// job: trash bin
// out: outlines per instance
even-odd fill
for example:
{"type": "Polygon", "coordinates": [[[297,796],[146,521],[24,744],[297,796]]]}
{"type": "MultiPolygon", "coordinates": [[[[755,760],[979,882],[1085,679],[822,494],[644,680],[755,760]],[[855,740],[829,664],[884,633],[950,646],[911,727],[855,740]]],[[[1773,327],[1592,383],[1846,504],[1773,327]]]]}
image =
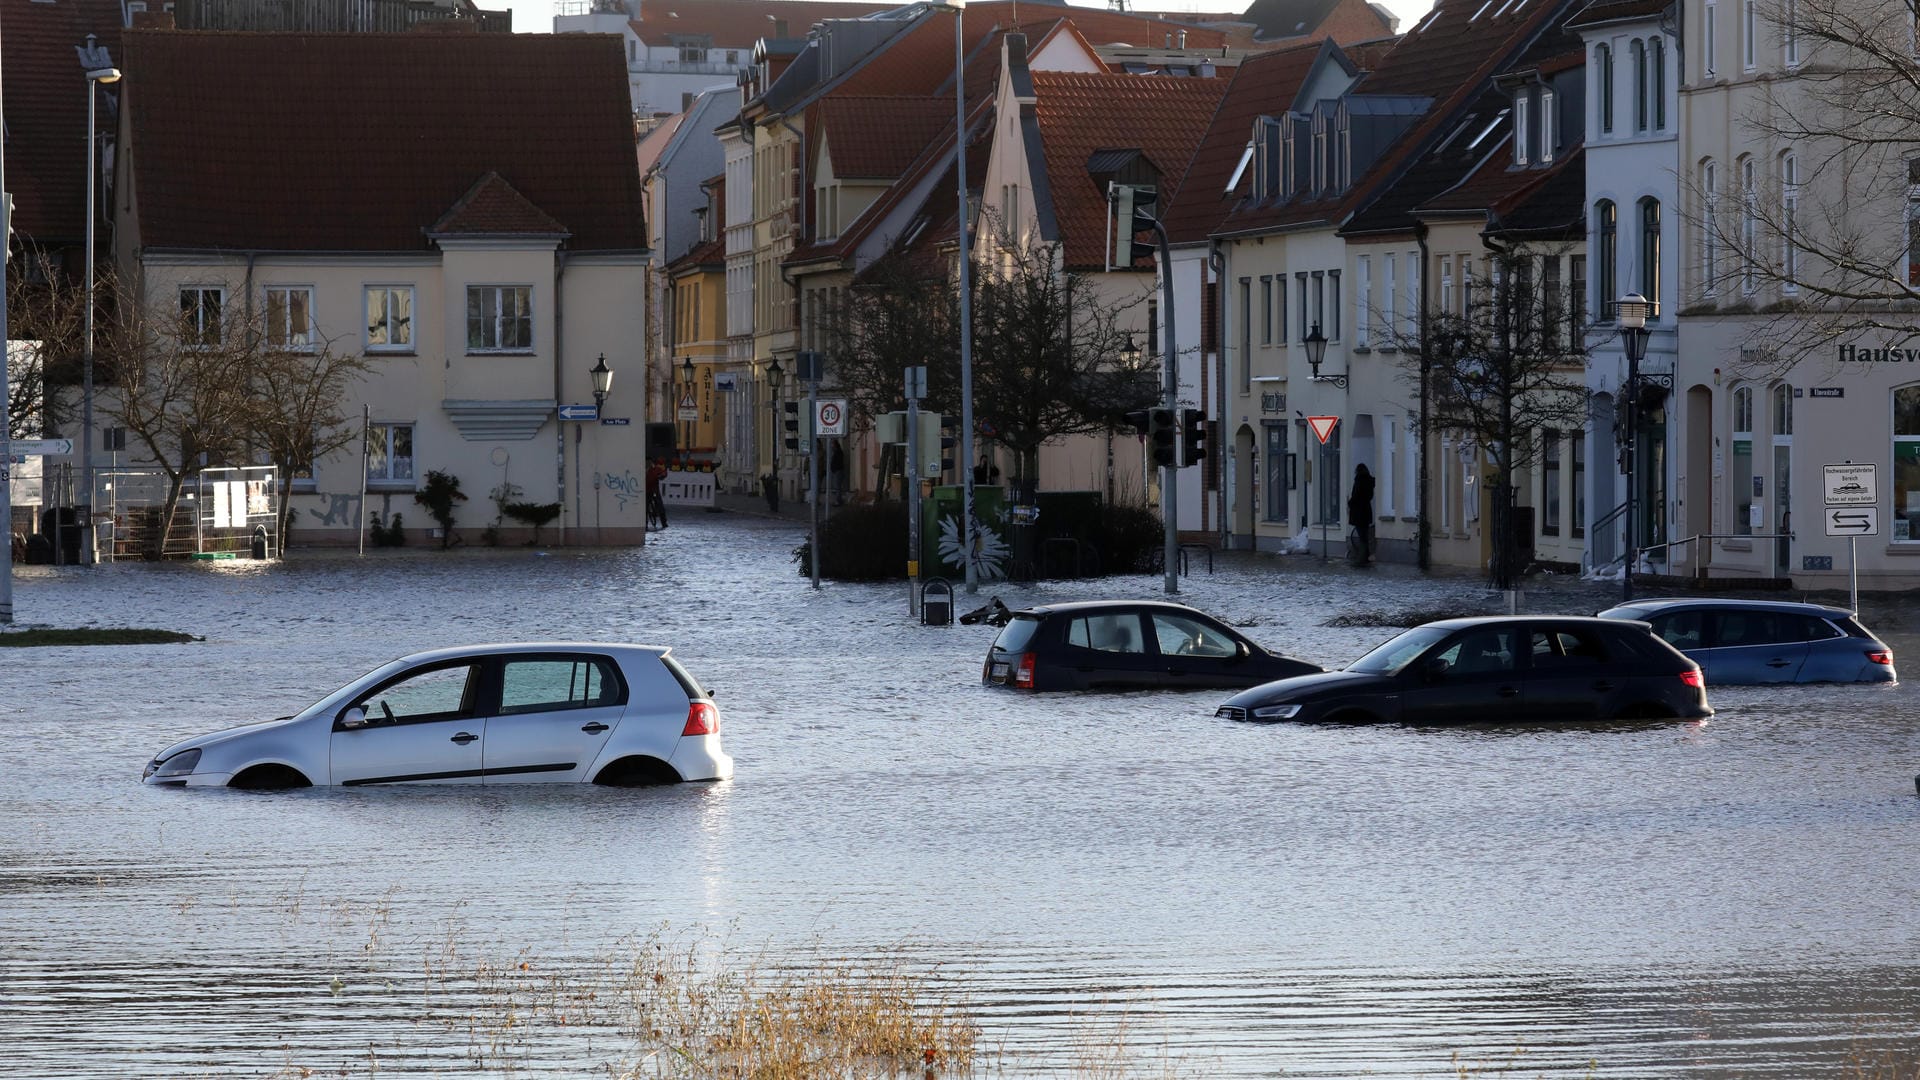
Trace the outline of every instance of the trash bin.
{"type": "Polygon", "coordinates": [[[250,557],[257,560],[263,560],[267,558],[268,537],[264,526],[256,526],[252,533],[250,541],[250,557]]]}
{"type": "Polygon", "coordinates": [[[953,618],[953,592],[951,583],[944,578],[934,577],[926,580],[921,587],[921,617],[923,625],[950,626],[953,618]]]}

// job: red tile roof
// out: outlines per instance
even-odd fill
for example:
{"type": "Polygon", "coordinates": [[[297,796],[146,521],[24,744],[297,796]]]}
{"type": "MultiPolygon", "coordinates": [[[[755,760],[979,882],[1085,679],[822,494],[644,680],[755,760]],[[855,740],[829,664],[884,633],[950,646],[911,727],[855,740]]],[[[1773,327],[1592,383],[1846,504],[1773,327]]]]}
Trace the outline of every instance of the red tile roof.
{"type": "Polygon", "coordinates": [[[817,104],[807,130],[825,138],[836,178],[887,179],[898,178],[929,144],[955,124],[953,97],[874,97],[834,93],[817,104]]]}
{"type": "Polygon", "coordinates": [[[668,47],[676,35],[706,36],[711,39],[711,47],[749,49],[761,38],[801,38],[811,26],[824,19],[855,18],[899,6],[887,3],[810,0],[643,0],[639,19],[628,21],[632,31],[650,47],[668,47]]]}
{"type": "Polygon", "coordinates": [[[1162,174],[1162,199],[1174,201],[1190,160],[1226,88],[1228,79],[1039,72],[1032,72],[1036,109],[1055,214],[1068,266],[1099,266],[1105,262],[1107,198],[1086,167],[1095,150],[1130,148],[1139,149],[1162,174]]]}
{"type": "Polygon", "coordinates": [[[1203,240],[1232,208],[1236,193],[1246,192],[1253,171],[1249,168],[1235,192],[1229,192],[1226,186],[1247,147],[1254,121],[1261,115],[1278,115],[1291,107],[1314,63],[1323,51],[1338,49],[1330,43],[1310,41],[1250,58],[1235,71],[1187,170],[1179,193],[1168,210],[1165,223],[1173,243],[1203,240]]]}
{"type": "MultiPolygon", "coordinates": [[[[87,103],[84,74],[75,50],[91,32],[124,69],[120,43],[121,10],[118,0],[62,0],[58,3],[6,0],[0,5],[4,34],[0,36],[0,78],[4,79],[6,187],[15,198],[14,229],[20,237],[50,244],[81,242],[84,236],[87,103]]],[[[114,129],[114,104],[119,86],[103,87],[97,106],[98,131],[110,137],[114,129]]],[[[99,229],[95,238],[104,242],[106,230],[99,229]]]]}
{"type": "Polygon", "coordinates": [[[529,201],[496,172],[489,171],[428,230],[430,234],[443,235],[493,236],[565,235],[565,227],[529,201]]]}
{"type": "Polygon", "coordinates": [[[126,36],[127,105],[141,246],[153,248],[301,251],[398,251],[427,249],[425,231],[490,171],[572,234],[565,246],[577,250],[636,250],[646,247],[623,50],[615,35],[411,34],[270,34],[131,30],[126,36]]]}

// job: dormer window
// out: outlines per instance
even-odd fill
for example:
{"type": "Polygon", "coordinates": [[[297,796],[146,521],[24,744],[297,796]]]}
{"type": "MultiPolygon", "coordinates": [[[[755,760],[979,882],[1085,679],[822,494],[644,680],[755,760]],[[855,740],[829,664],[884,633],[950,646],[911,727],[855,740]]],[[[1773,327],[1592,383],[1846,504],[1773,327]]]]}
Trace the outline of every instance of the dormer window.
{"type": "Polygon", "coordinates": [[[1554,160],[1557,142],[1556,93],[1550,88],[1543,88],[1540,95],[1539,124],[1540,131],[1539,160],[1542,164],[1549,164],[1554,160]]]}
{"type": "Polygon", "coordinates": [[[1530,163],[1529,146],[1530,94],[1524,91],[1516,95],[1514,102],[1514,121],[1513,134],[1514,162],[1516,166],[1525,166],[1530,163]]]}

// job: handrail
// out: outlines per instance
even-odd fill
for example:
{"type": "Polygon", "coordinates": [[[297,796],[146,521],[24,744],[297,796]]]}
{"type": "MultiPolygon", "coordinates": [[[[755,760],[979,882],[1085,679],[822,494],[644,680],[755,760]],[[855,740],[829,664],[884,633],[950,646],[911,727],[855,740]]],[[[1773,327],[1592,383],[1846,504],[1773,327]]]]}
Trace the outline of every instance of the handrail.
{"type": "Polygon", "coordinates": [[[1745,534],[1697,534],[1678,540],[1665,542],[1640,549],[1641,555],[1657,549],[1664,550],[1701,540],[1725,540],[1729,539],[1748,540],[1794,540],[1797,534],[1788,533],[1766,534],[1753,533],[1745,534]]]}

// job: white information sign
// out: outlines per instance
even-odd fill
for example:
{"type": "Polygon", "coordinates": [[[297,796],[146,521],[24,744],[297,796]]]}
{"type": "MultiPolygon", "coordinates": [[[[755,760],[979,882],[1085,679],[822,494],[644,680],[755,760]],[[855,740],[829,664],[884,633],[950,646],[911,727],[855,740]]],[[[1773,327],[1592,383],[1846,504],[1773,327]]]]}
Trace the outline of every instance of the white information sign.
{"type": "Polygon", "coordinates": [[[1876,466],[1872,464],[1829,464],[1822,466],[1826,506],[1877,506],[1876,466]]]}
{"type": "Polygon", "coordinates": [[[1825,532],[1826,536],[1843,536],[1854,537],[1879,535],[1878,508],[1871,506],[1859,507],[1829,507],[1824,510],[1825,532]]]}
{"type": "Polygon", "coordinates": [[[846,401],[842,399],[822,399],[816,402],[816,415],[815,434],[819,437],[842,437],[847,435],[848,410],[846,401]]]}

